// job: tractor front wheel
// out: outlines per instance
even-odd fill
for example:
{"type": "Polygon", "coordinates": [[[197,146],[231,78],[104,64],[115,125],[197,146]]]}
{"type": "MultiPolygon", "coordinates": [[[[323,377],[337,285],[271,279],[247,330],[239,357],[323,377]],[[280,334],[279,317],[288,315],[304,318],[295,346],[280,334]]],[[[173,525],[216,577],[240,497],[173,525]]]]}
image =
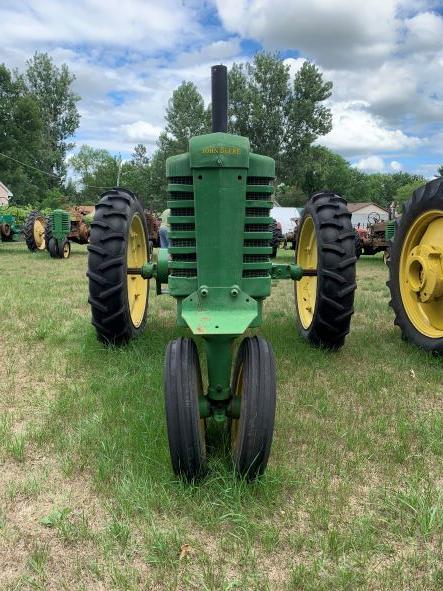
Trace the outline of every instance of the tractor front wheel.
{"type": "Polygon", "coordinates": [[[251,480],[263,474],[269,458],[273,435],[276,400],[276,375],[274,358],[271,346],[265,339],[258,337],[245,337],[241,343],[235,363],[231,388],[234,400],[238,399],[240,410],[240,418],[231,420],[231,443],[233,458],[236,470],[239,475],[247,480],[251,480]]]}
{"type": "Polygon", "coordinates": [[[68,259],[71,253],[71,245],[69,240],[65,239],[63,240],[57,244],[58,252],[58,256],[63,259],[68,259]]]}
{"type": "Polygon", "coordinates": [[[306,270],[317,271],[316,275],[305,276],[299,281],[295,281],[295,300],[297,312],[297,323],[300,334],[313,345],[336,350],[344,344],[345,337],[349,332],[351,317],[353,313],[354,292],[356,288],[355,275],[356,254],[355,241],[355,234],[345,200],[337,194],[326,192],[318,192],[313,195],[306,205],[299,227],[295,257],[296,263],[306,270]]]}
{"type": "Polygon", "coordinates": [[[202,379],[197,348],[194,341],[188,338],[178,338],[167,345],[164,375],[165,402],[168,438],[172,465],[175,474],[184,478],[189,481],[197,480],[205,474],[207,465],[206,461],[205,422],[200,416],[199,405],[199,399],[203,394],[202,379]]]}
{"type": "Polygon", "coordinates": [[[54,238],[50,238],[48,242],[47,243],[47,248],[51,258],[58,258],[60,257],[57,240],[54,238]]]}
{"type": "Polygon", "coordinates": [[[391,294],[391,304],[395,313],[395,324],[399,326],[405,339],[421,348],[443,356],[443,178],[438,178],[417,189],[405,206],[403,214],[396,222],[395,237],[390,249],[391,255],[389,263],[389,279],[388,284],[391,294]]]}
{"type": "Polygon", "coordinates": [[[149,282],[138,274],[128,274],[128,268],[141,268],[149,259],[147,227],[143,207],[132,192],[122,189],[115,189],[104,194],[96,207],[94,219],[91,226],[87,275],[89,279],[89,302],[91,306],[92,322],[96,329],[98,340],[108,344],[122,344],[142,333],[146,325],[149,289],[149,282]]]}

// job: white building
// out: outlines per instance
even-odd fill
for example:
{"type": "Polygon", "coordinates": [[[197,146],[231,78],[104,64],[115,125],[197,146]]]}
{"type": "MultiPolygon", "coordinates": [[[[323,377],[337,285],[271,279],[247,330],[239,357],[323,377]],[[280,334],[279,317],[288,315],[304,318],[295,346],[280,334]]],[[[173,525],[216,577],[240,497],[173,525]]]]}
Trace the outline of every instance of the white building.
{"type": "Polygon", "coordinates": [[[276,220],[277,222],[281,224],[282,233],[285,235],[289,232],[293,231],[295,224],[295,220],[301,218],[301,211],[299,208],[291,207],[286,207],[274,206],[271,211],[270,216],[276,220]]]}
{"type": "Polygon", "coordinates": [[[376,220],[369,214],[378,214],[380,220],[389,220],[389,214],[388,210],[382,207],[377,204],[372,202],[360,203],[354,203],[348,202],[347,206],[352,215],[351,221],[354,228],[360,223],[360,227],[366,227],[368,223],[368,215],[373,219],[369,220],[369,221],[373,222],[376,220]]]}
{"type": "Polygon", "coordinates": [[[9,204],[9,198],[13,196],[13,194],[0,180],[0,206],[4,206],[9,204]]]}

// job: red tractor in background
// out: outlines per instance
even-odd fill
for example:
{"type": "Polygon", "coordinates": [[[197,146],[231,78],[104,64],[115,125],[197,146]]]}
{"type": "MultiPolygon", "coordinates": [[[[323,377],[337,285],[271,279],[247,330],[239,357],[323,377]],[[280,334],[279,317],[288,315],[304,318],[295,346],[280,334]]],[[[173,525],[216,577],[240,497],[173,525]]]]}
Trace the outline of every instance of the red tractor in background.
{"type": "Polygon", "coordinates": [[[381,215],[377,212],[368,213],[368,221],[366,227],[361,227],[360,224],[354,228],[355,232],[356,255],[358,259],[362,254],[367,255],[373,255],[379,252],[383,252],[385,263],[389,258],[389,249],[391,242],[390,230],[394,223],[394,220],[381,220],[381,215]]]}

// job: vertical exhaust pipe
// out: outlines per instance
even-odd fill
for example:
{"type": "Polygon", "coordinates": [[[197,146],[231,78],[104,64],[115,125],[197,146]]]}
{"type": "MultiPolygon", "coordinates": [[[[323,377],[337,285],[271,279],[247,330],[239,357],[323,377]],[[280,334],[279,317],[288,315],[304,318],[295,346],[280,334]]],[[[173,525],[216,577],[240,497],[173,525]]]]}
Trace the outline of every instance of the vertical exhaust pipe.
{"type": "Polygon", "coordinates": [[[227,66],[222,65],[216,65],[211,67],[212,106],[212,132],[227,132],[227,119],[228,97],[227,66]]]}

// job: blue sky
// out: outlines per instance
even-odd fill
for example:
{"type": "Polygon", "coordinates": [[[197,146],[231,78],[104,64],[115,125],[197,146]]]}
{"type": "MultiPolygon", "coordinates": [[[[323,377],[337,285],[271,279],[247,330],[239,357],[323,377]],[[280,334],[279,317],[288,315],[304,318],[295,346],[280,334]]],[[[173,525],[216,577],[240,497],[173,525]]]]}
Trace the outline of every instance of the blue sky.
{"type": "Polygon", "coordinates": [[[22,2],[0,0],[0,62],[22,69],[28,57],[36,50],[50,52],[57,64],[65,62],[76,76],[75,89],[82,97],[80,104],[81,124],[75,139],[78,148],[83,142],[128,157],[136,143],[145,143],[151,153],[164,123],[163,117],[168,98],[182,80],[193,80],[208,102],[210,65],[217,63],[230,64],[250,59],[257,50],[279,51],[290,66],[293,75],[306,58],[317,64],[326,79],[334,81],[334,90],[329,105],[333,113],[333,131],[319,141],[341,154],[363,171],[381,171],[406,170],[432,177],[443,160],[443,0],[206,0],[164,0],[160,3],[149,0],[107,0],[27,0],[22,2]]]}

